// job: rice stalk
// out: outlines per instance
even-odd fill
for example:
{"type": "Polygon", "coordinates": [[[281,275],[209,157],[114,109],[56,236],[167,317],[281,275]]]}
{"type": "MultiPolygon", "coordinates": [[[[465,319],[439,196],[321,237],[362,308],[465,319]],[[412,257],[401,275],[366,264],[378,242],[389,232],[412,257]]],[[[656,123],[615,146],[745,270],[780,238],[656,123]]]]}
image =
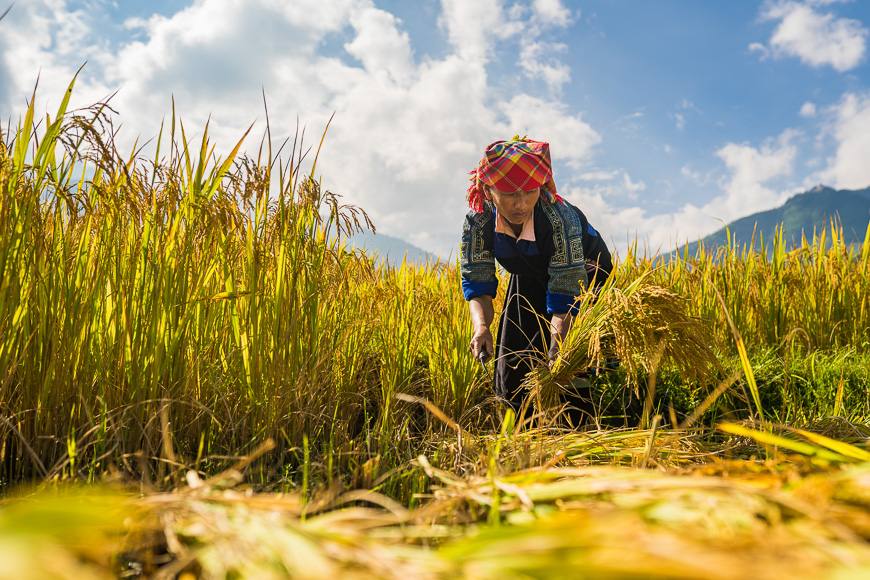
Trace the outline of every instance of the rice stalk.
{"type": "Polygon", "coordinates": [[[687,380],[710,381],[719,365],[713,348],[714,342],[708,327],[699,318],[689,315],[685,300],[673,292],[651,283],[644,275],[621,288],[611,278],[600,291],[590,292],[581,297],[578,314],[574,316],[570,332],[560,349],[560,355],[551,367],[540,365],[529,375],[528,384],[539,395],[544,409],[552,409],[556,404],[559,389],[569,387],[574,376],[585,370],[604,368],[608,359],[618,359],[627,372],[630,381],[636,381],[641,371],[653,378],[663,364],[673,365],[687,380]]]}

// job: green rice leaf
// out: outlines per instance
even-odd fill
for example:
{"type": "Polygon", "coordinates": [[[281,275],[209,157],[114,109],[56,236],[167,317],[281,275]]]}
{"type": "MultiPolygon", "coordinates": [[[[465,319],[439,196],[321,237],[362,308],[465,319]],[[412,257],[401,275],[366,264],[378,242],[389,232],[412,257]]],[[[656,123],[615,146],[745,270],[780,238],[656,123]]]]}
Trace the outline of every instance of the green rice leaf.
{"type": "Polygon", "coordinates": [[[744,437],[748,437],[762,444],[782,448],[809,456],[818,458],[834,462],[848,462],[851,460],[846,456],[832,452],[826,449],[807,444],[770,433],[750,429],[731,423],[722,423],[717,425],[717,429],[733,435],[744,437]]]}

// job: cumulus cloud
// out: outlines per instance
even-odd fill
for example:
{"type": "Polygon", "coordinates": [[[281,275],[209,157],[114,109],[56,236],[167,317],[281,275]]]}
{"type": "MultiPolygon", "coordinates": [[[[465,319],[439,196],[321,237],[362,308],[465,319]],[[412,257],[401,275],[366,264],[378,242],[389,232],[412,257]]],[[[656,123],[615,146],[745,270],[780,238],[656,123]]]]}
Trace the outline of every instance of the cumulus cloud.
{"type": "Polygon", "coordinates": [[[592,152],[593,147],[601,141],[600,135],[578,115],[572,115],[565,104],[525,94],[521,94],[502,104],[500,108],[507,119],[507,125],[512,133],[527,134],[532,138],[549,140],[551,147],[551,151],[554,161],[563,161],[572,168],[579,168],[592,152]]]}
{"type": "Polygon", "coordinates": [[[531,4],[516,2],[504,11],[501,0],[480,0],[472,3],[462,0],[442,0],[443,12],[438,22],[447,32],[448,38],[458,55],[469,60],[486,61],[490,59],[496,42],[510,40],[518,41],[519,55],[517,63],[528,79],[544,81],[552,92],[560,92],[564,84],[570,81],[570,69],[560,58],[567,48],[564,44],[542,40],[544,31],[554,28],[564,28],[573,23],[570,10],[563,6],[561,0],[533,0],[531,4]]]}
{"type": "Polygon", "coordinates": [[[681,131],[685,129],[687,122],[687,115],[698,113],[699,111],[692,101],[684,98],[679,107],[678,112],[673,113],[672,117],[675,121],[675,125],[677,130],[681,131]]]}
{"type": "MultiPolygon", "coordinates": [[[[38,1],[14,4],[0,25],[0,84],[0,102],[14,104],[13,110],[20,111],[25,97],[30,95],[39,80],[40,93],[62,95],[77,70],[87,61],[101,61],[105,51],[105,44],[101,44],[98,36],[91,35],[90,18],[85,10],[72,9],[65,0],[36,0],[38,1]]],[[[92,68],[83,70],[73,104],[90,104],[104,98],[111,92],[108,86],[101,83],[92,68]]]]}
{"type": "MultiPolygon", "coordinates": [[[[687,203],[674,212],[653,215],[640,207],[619,207],[613,202],[614,192],[623,189],[620,179],[629,184],[633,183],[625,172],[589,173],[594,179],[609,178],[611,183],[602,183],[569,188],[565,197],[596,217],[594,226],[612,240],[614,247],[624,249],[636,240],[650,253],[670,250],[689,241],[694,241],[722,227],[726,223],[747,215],[779,205],[787,199],[789,192],[779,192],[767,186],[768,182],[791,174],[797,150],[793,142],[799,134],[789,129],[776,138],[768,140],[759,147],[746,143],[729,143],[718,150],[717,155],[725,164],[729,174],[718,183],[722,193],[705,204],[687,203]]],[[[700,183],[708,181],[710,176],[703,176],[685,165],[681,171],[686,178],[700,183]]],[[[637,187],[639,192],[645,187],[637,187]]]]}
{"type": "Polygon", "coordinates": [[[852,0],[805,0],[805,4],[816,6],[825,6],[833,4],[842,3],[846,3],[854,1],[852,0]]]}
{"type": "Polygon", "coordinates": [[[547,84],[551,92],[559,93],[565,83],[569,82],[571,77],[570,68],[558,58],[558,54],[566,52],[567,47],[563,44],[523,40],[521,44],[519,63],[528,78],[533,79],[541,79],[547,84]]]}
{"type": "Polygon", "coordinates": [[[622,196],[632,200],[636,200],[639,192],[646,190],[646,185],[642,180],[634,181],[625,169],[605,170],[598,169],[593,171],[583,173],[578,176],[579,182],[591,182],[586,188],[593,190],[604,198],[612,198],[622,196]]]}
{"type": "Polygon", "coordinates": [[[564,6],[560,0],[534,0],[532,6],[536,18],[542,23],[548,25],[564,27],[570,25],[573,21],[571,11],[564,6]]]}
{"type": "MultiPolygon", "coordinates": [[[[116,46],[93,41],[101,37],[95,22],[63,0],[32,0],[20,9],[13,36],[2,37],[4,68],[14,79],[9,93],[20,95],[32,86],[37,71],[58,80],[58,87],[42,86],[41,93],[59,97],[83,57],[90,61],[78,86],[76,98],[94,101],[119,88],[112,105],[119,111],[127,141],[155,136],[173,101],[189,138],[210,119],[209,131],[221,155],[231,148],[254,119],[261,119],[255,131],[263,129],[263,92],[267,100],[273,137],[292,135],[298,123],[307,124],[306,143],[317,141],[329,117],[335,113],[317,166],[324,186],[366,209],[382,232],[398,236],[429,250],[448,251],[455,246],[465,205],[468,172],[478,160],[484,144],[519,133],[552,142],[554,161],[580,168],[601,138],[591,126],[550,92],[544,99],[534,83],[521,84],[506,102],[491,85],[486,70],[498,42],[519,49],[525,74],[557,88],[569,80],[570,72],[559,60],[561,48],[549,40],[548,31],[568,24],[573,16],[558,0],[538,0],[524,5],[525,14],[518,14],[498,0],[442,0],[439,23],[447,43],[447,53],[441,58],[416,59],[408,35],[398,18],[367,0],[197,0],[175,14],[128,21],[125,26],[136,34],[116,46]],[[69,49],[58,50],[61,39],[69,49]]],[[[247,149],[256,149],[259,140],[252,138],[247,149]]]]}
{"type": "Polygon", "coordinates": [[[704,174],[691,168],[690,165],[684,165],[681,169],[681,175],[685,178],[689,180],[694,184],[700,186],[706,186],[710,181],[711,177],[710,173],[704,174]]]}
{"type": "Polygon", "coordinates": [[[636,182],[631,179],[627,172],[623,171],[622,174],[622,187],[629,195],[630,199],[635,200],[638,198],[638,194],[646,189],[646,185],[642,180],[636,182]]]}
{"type": "Polygon", "coordinates": [[[832,119],[830,130],[837,142],[836,151],[833,157],[829,159],[827,168],[819,173],[818,181],[840,188],[851,189],[862,189],[870,186],[870,165],[867,161],[870,150],[870,93],[858,94],[847,93],[842,99],[840,103],[830,108],[828,112],[832,119]]]}
{"type": "Polygon", "coordinates": [[[769,41],[769,47],[756,43],[750,45],[750,50],[761,52],[762,58],[772,55],[778,57],[790,56],[799,58],[804,63],[813,67],[830,66],[841,72],[851,70],[860,64],[865,57],[868,31],[858,20],[837,17],[831,13],[821,13],[813,6],[824,6],[834,2],[818,1],[800,2],[785,0],[769,5],[762,15],[763,20],[780,20],[769,41]]]}
{"type": "Polygon", "coordinates": [[[775,178],[792,174],[797,148],[792,142],[799,134],[793,130],[786,130],[775,140],[769,141],[758,148],[745,143],[741,144],[730,143],[721,148],[717,153],[731,172],[731,176],[720,184],[726,195],[707,204],[705,208],[718,212],[720,217],[727,221],[742,215],[746,215],[775,206],[784,199],[782,194],[767,188],[763,184],[775,178]]]}
{"type": "Polygon", "coordinates": [[[767,59],[770,55],[770,51],[765,45],[760,43],[755,42],[750,44],[748,48],[752,52],[757,52],[761,53],[760,59],[763,60],[767,59]]]}
{"type": "Polygon", "coordinates": [[[609,181],[615,179],[620,174],[620,170],[611,170],[609,171],[600,169],[580,174],[577,178],[581,181],[609,181]]]}
{"type": "Polygon", "coordinates": [[[345,44],[346,51],[362,63],[366,71],[373,75],[388,74],[391,82],[405,83],[411,80],[414,72],[414,65],[409,38],[406,32],[400,32],[398,28],[399,22],[392,14],[372,8],[356,11],[350,18],[351,23],[357,33],[352,42],[345,44]]]}
{"type": "Polygon", "coordinates": [[[564,84],[570,81],[570,69],[559,57],[567,50],[564,44],[542,40],[545,31],[555,28],[564,28],[573,23],[570,10],[563,6],[561,0],[534,0],[529,4],[518,2],[503,10],[501,0],[481,0],[473,2],[462,0],[442,0],[443,11],[439,21],[440,26],[446,30],[449,40],[457,55],[468,60],[485,62],[490,59],[496,42],[510,40],[518,42],[519,48],[518,64],[528,79],[543,80],[551,91],[558,93],[564,84]]]}
{"type": "MultiPolygon", "coordinates": [[[[564,7],[561,0],[533,0],[531,7],[531,16],[523,32],[532,34],[523,34],[520,38],[520,57],[518,63],[528,78],[544,80],[551,92],[559,94],[564,84],[570,81],[570,68],[558,56],[568,49],[564,44],[540,41],[542,31],[549,28],[562,28],[570,26],[573,22],[571,11],[564,7]]],[[[525,21],[525,11],[521,4],[516,4],[512,17],[518,21],[525,21]]]]}
{"type": "Polygon", "coordinates": [[[480,0],[473,2],[462,0],[442,0],[442,13],[439,19],[440,26],[446,31],[449,42],[459,57],[474,61],[486,61],[489,57],[494,41],[499,38],[507,38],[521,31],[524,27],[516,20],[507,21],[499,0],[480,0]]]}

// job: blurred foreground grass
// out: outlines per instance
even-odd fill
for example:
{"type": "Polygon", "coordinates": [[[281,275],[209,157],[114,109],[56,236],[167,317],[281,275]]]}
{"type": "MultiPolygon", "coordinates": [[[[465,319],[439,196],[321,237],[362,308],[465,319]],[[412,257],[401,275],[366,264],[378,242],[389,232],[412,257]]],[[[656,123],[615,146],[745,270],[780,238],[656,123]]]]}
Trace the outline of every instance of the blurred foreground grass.
{"type": "Polygon", "coordinates": [[[49,489],[27,497],[5,500],[0,511],[0,578],[313,578],[476,578],[659,578],[718,580],[800,578],[858,579],[870,574],[870,469],[866,450],[815,434],[776,434],[770,425],[755,431],[736,425],[722,427],[741,434],[726,437],[712,461],[703,442],[683,432],[591,432],[550,437],[546,454],[568,466],[511,470],[505,467],[530,444],[546,440],[522,434],[500,441],[501,460],[465,477],[431,467],[423,456],[417,460],[433,484],[420,506],[412,511],[370,490],[321,492],[308,502],[299,494],[256,493],[239,485],[239,473],[231,471],[205,482],[191,471],[186,485],[170,493],[137,494],[103,489],[49,489]],[[658,466],[650,469],[616,465],[588,465],[586,451],[598,456],[604,448],[614,457],[658,466]],[[772,436],[779,445],[765,444],[772,436]]]}

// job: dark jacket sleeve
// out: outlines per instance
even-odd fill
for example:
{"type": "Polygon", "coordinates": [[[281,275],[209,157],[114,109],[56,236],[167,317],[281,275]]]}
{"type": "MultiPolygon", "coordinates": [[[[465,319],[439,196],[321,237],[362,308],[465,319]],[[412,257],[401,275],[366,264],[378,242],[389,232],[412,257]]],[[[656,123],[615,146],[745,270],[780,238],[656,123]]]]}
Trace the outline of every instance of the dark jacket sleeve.
{"type": "Polygon", "coordinates": [[[460,249],[460,268],[462,283],[462,288],[466,301],[478,296],[487,295],[495,297],[497,293],[497,280],[493,248],[494,214],[488,203],[483,212],[469,212],[464,220],[460,249]]]}
{"type": "Polygon", "coordinates": [[[584,293],[588,286],[583,244],[584,225],[574,207],[566,203],[545,203],[541,206],[552,227],[552,251],[548,268],[549,279],[547,291],[547,308],[550,313],[565,313],[571,311],[576,297],[584,293]]]}
{"type": "Polygon", "coordinates": [[[612,271],[613,267],[611,255],[603,239],[588,221],[584,214],[578,209],[575,208],[580,217],[583,228],[583,248],[586,265],[587,276],[590,282],[596,287],[601,286],[609,276],[612,271]]]}

